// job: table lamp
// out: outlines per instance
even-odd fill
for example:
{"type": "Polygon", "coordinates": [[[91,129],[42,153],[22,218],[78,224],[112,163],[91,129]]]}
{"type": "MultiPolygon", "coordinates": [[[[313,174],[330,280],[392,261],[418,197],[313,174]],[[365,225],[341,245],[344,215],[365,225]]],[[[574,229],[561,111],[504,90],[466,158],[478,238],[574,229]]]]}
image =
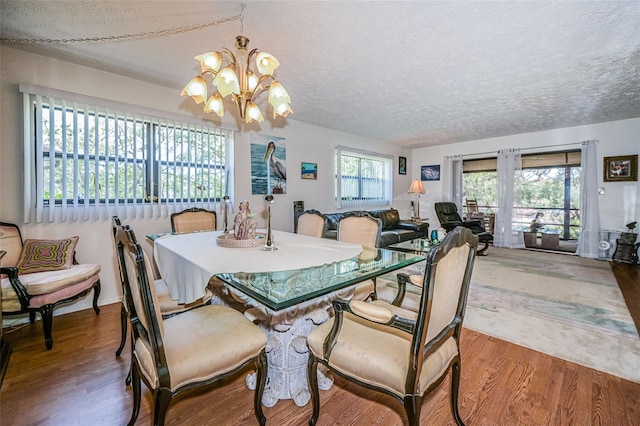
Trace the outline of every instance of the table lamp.
{"type": "Polygon", "coordinates": [[[419,202],[420,194],[424,194],[425,190],[421,180],[415,178],[412,182],[410,187],[408,191],[409,194],[412,194],[412,199],[411,203],[412,205],[413,215],[412,220],[420,220],[419,213],[419,202]],[[414,198],[415,194],[417,194],[417,202],[414,198]]]}

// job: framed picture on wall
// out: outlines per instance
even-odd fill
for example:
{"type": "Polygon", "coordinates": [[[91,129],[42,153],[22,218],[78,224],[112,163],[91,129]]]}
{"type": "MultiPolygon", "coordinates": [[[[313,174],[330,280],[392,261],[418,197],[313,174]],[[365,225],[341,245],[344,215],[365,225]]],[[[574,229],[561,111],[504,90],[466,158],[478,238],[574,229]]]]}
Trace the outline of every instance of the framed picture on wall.
{"type": "Polygon", "coordinates": [[[603,167],[604,177],[604,182],[634,181],[638,181],[638,155],[628,155],[624,156],[604,157],[604,163],[603,167]]]}
{"type": "Polygon", "coordinates": [[[407,161],[406,157],[401,156],[399,157],[398,170],[400,175],[406,175],[406,169],[407,161]]]}
{"type": "Polygon", "coordinates": [[[302,162],[301,165],[301,178],[304,179],[313,180],[317,180],[317,163],[302,162]]]}
{"type": "Polygon", "coordinates": [[[440,165],[429,165],[427,166],[421,166],[421,181],[440,181],[440,165]]]}

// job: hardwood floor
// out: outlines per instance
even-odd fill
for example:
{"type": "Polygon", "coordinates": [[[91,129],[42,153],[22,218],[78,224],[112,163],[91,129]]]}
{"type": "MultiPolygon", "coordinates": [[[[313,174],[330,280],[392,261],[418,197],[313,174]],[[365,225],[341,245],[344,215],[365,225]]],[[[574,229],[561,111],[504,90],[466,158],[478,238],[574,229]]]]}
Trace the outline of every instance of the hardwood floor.
{"type": "MultiPolygon", "coordinates": [[[[98,317],[90,310],[54,317],[54,348],[50,351],[44,350],[41,321],[4,334],[14,349],[0,394],[0,425],[125,425],[133,409],[131,391],[124,383],[129,365],[129,345],[119,359],[114,356],[120,337],[120,304],[105,305],[98,317]]],[[[602,425],[631,426],[640,424],[640,385],[466,329],[462,333],[462,374],[460,396],[460,412],[467,425],[602,425]]],[[[186,393],[172,402],[167,417],[166,425],[256,425],[252,407],[252,392],[246,389],[243,375],[203,391],[186,393]]],[[[390,397],[366,390],[338,379],[330,391],[321,391],[321,410],[318,425],[404,425],[406,420],[401,404],[390,397]]],[[[447,380],[423,402],[421,425],[453,425],[448,398],[449,380],[447,380]]],[[[311,412],[310,405],[299,407],[287,400],[265,410],[269,425],[306,425],[311,412]]],[[[633,315],[637,325],[640,318],[640,292],[639,267],[611,264],[628,303],[635,304],[633,315]]],[[[150,394],[143,385],[143,399],[137,425],[150,425],[150,394]]]]}

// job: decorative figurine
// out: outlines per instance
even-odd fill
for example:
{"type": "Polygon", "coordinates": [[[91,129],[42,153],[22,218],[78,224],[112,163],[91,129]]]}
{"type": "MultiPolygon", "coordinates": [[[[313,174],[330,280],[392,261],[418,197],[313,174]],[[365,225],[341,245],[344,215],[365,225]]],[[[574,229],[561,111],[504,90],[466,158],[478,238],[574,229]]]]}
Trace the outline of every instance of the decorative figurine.
{"type": "Polygon", "coordinates": [[[243,200],[239,205],[239,210],[234,219],[234,230],[235,238],[241,240],[251,239],[255,237],[257,223],[250,211],[249,206],[249,201],[243,200]]]}

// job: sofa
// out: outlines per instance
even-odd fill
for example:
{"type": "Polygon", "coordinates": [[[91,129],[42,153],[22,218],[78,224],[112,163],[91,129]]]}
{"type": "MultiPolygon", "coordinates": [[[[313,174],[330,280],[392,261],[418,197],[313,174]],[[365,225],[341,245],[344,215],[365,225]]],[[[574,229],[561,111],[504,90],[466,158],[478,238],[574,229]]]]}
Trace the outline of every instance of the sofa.
{"type": "MultiPolygon", "coordinates": [[[[401,242],[418,238],[427,238],[429,230],[429,224],[426,222],[416,222],[409,220],[401,220],[398,210],[392,209],[384,209],[382,210],[364,211],[372,216],[381,220],[382,224],[382,228],[379,246],[382,247],[401,242]]],[[[345,217],[357,215],[360,211],[344,211],[346,212],[331,213],[323,214],[325,218],[325,238],[337,239],[337,231],[339,220],[345,217]]]]}

